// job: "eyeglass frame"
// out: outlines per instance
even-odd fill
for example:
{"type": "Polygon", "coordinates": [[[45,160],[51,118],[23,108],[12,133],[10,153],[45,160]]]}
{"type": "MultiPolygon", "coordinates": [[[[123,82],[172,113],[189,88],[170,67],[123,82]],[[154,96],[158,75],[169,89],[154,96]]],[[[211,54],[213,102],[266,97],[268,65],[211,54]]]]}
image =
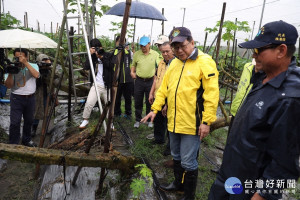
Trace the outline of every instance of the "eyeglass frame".
{"type": "Polygon", "coordinates": [[[172,45],[172,50],[174,51],[178,51],[180,49],[184,50],[188,47],[186,46],[192,42],[189,42],[186,44],[175,47],[175,45],[172,45]]]}
{"type": "Polygon", "coordinates": [[[258,55],[264,51],[268,49],[274,49],[281,45],[282,44],[269,44],[271,45],[267,45],[263,47],[258,48],[254,48],[253,50],[253,54],[254,53],[258,55]]]}

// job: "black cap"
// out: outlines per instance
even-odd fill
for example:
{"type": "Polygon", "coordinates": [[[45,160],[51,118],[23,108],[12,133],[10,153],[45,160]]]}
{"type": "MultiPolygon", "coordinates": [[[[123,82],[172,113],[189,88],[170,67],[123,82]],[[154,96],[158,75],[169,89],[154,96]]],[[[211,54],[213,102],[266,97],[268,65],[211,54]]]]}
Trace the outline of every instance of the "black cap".
{"type": "Polygon", "coordinates": [[[177,42],[184,42],[188,37],[192,37],[190,30],[184,27],[176,27],[178,28],[174,28],[171,32],[170,36],[169,37],[173,38],[171,44],[177,42]]]}
{"type": "Polygon", "coordinates": [[[102,45],[100,41],[96,38],[95,38],[91,40],[90,43],[90,47],[102,47],[102,45]]]}
{"type": "Polygon", "coordinates": [[[240,43],[239,46],[241,48],[251,49],[264,47],[270,44],[278,44],[295,45],[298,37],[297,29],[292,25],[280,20],[281,21],[276,21],[265,24],[259,31],[254,40],[248,41],[249,42],[240,43]]]}

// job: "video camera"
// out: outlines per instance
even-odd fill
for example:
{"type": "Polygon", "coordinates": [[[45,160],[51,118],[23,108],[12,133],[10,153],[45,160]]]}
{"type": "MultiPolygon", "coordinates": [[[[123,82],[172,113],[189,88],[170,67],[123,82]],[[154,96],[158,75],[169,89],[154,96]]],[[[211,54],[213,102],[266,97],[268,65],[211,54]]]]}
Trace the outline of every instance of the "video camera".
{"type": "Polygon", "coordinates": [[[22,67],[22,63],[19,61],[19,57],[14,57],[12,62],[8,59],[4,59],[4,63],[3,68],[4,73],[15,74],[19,73],[19,71],[20,71],[22,67]]]}
{"type": "Polygon", "coordinates": [[[98,55],[103,55],[105,52],[105,50],[100,48],[101,47],[96,47],[95,49],[98,55]]]}
{"type": "Polygon", "coordinates": [[[51,68],[49,67],[53,64],[49,63],[42,61],[43,62],[38,62],[37,64],[39,68],[39,71],[41,75],[48,75],[51,68]]]}

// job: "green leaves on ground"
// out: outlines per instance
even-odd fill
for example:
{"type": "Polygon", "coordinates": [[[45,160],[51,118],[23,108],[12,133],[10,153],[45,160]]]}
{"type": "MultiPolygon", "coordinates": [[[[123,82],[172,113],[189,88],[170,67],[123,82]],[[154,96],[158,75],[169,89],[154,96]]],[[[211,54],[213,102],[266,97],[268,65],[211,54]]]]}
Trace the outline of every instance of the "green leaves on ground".
{"type": "Polygon", "coordinates": [[[138,197],[143,193],[145,192],[145,188],[146,188],[148,182],[148,186],[151,187],[152,183],[153,184],[152,171],[148,168],[146,164],[139,164],[134,167],[140,170],[139,172],[140,176],[141,177],[133,179],[132,184],[131,182],[130,187],[133,193],[134,197],[138,197]]]}

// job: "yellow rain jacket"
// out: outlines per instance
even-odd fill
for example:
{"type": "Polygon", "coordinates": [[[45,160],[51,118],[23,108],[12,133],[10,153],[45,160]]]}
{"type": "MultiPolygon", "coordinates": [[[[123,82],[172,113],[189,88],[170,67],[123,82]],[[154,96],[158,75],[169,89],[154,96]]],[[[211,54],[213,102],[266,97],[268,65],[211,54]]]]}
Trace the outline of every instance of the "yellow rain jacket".
{"type": "Polygon", "coordinates": [[[218,72],[215,63],[211,57],[197,49],[196,49],[195,53],[185,61],[182,61],[176,58],[172,61],[163,79],[163,81],[159,89],[156,94],[156,98],[151,108],[155,114],[160,111],[165,102],[166,97],[167,99],[168,108],[167,112],[168,124],[168,129],[170,132],[193,135],[198,134],[198,130],[201,123],[209,125],[216,120],[216,113],[218,105],[219,96],[218,77],[218,72]]]}

